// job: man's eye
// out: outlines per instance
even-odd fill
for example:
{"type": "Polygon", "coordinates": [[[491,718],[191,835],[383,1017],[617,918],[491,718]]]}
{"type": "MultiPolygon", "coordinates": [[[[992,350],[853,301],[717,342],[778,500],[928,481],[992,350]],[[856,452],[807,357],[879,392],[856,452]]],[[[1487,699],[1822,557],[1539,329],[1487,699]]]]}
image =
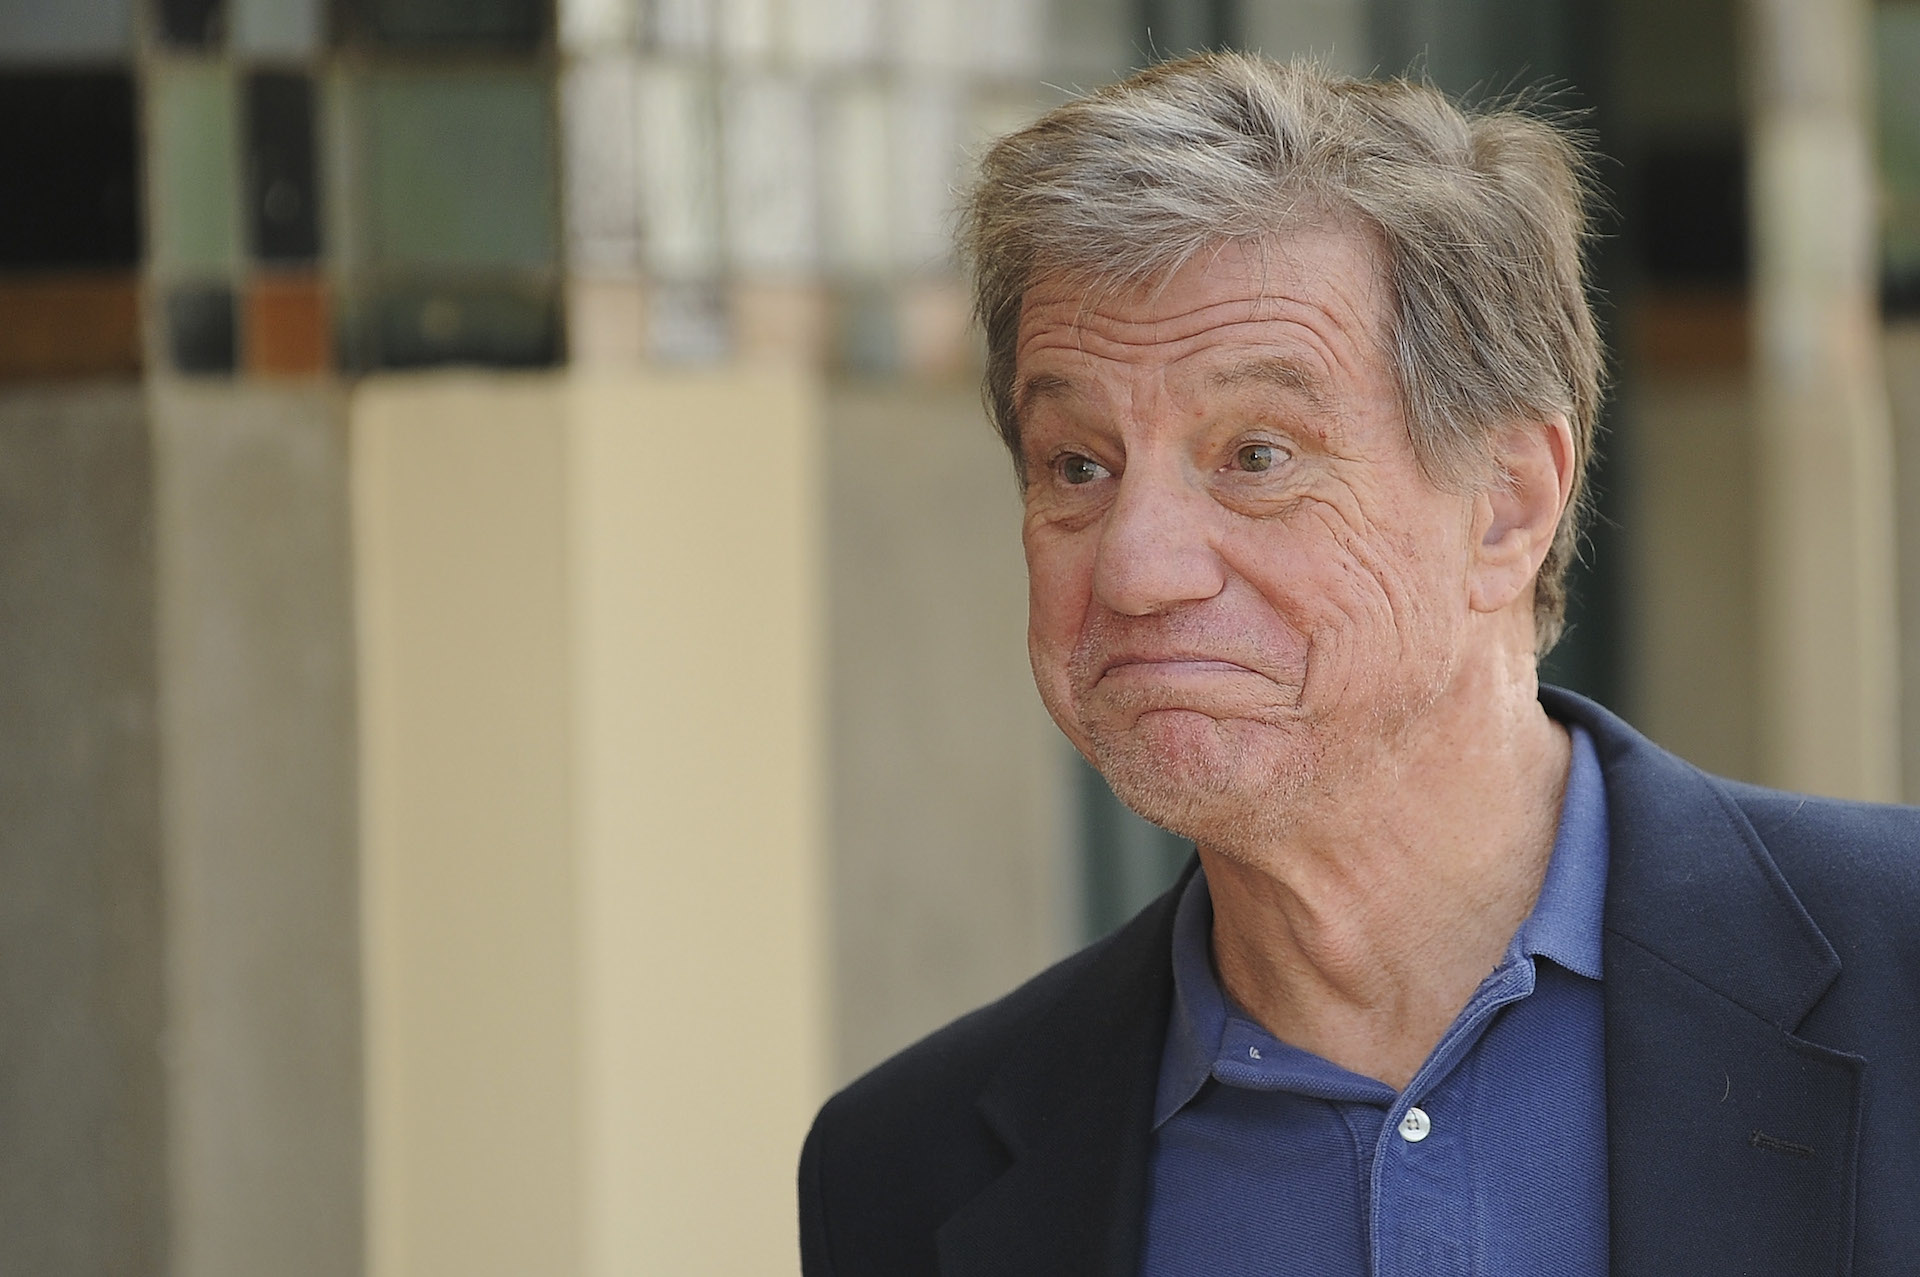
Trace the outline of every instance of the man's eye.
{"type": "Polygon", "coordinates": [[[1239,469],[1246,472],[1263,472],[1271,469],[1280,459],[1278,452],[1272,445],[1263,443],[1254,443],[1241,446],[1236,453],[1236,463],[1239,469]]]}
{"type": "Polygon", "coordinates": [[[1069,485],[1080,485],[1095,481],[1103,472],[1103,468],[1096,462],[1084,456],[1072,455],[1061,459],[1058,465],[1062,479],[1069,485]]]}

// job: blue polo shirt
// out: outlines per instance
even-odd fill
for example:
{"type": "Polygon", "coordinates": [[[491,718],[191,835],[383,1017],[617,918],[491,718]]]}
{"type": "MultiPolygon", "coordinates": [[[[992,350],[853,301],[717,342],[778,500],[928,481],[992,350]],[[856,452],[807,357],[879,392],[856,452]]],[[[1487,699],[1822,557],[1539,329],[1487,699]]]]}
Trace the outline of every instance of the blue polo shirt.
{"type": "Polygon", "coordinates": [[[1211,959],[1212,908],[1203,874],[1194,875],[1177,908],[1173,947],[1175,994],[1159,1077],[1142,1268],[1143,1277],[1347,1277],[1605,1277],[1609,1257],[1601,950],[1608,842],[1604,781],[1587,732],[1571,725],[1572,762],[1555,843],[1538,900],[1497,966],[1477,990],[1403,1093],[1280,1042],[1222,993],[1211,959]]]}

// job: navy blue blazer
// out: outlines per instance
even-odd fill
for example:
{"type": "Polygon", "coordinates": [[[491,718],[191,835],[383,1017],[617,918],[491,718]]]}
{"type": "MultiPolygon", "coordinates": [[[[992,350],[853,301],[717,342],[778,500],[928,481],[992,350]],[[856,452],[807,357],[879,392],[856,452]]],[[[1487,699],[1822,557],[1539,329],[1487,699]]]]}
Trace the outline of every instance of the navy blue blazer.
{"type": "MultiPolygon", "coordinates": [[[[1611,827],[1604,961],[1612,1273],[1636,1277],[1890,1277],[1920,1274],[1920,810],[1799,797],[1716,779],[1669,755],[1592,702],[1548,688],[1541,697],[1555,715],[1588,727],[1604,767],[1611,827]]],[[[1138,1266],[1153,1100],[1171,989],[1170,934],[1177,887],[1118,932],[894,1057],[827,1102],[808,1137],[800,1164],[800,1239],[807,1277],[1133,1276],[1138,1266]]]]}

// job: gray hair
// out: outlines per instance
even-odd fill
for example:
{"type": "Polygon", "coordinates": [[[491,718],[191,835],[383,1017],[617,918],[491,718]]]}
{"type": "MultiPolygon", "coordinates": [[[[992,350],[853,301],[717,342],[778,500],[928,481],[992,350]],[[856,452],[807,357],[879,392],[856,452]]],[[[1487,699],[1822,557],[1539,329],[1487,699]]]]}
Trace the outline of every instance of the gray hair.
{"type": "Polygon", "coordinates": [[[1588,155],[1575,135],[1515,108],[1464,110],[1430,86],[1403,80],[1369,82],[1336,75],[1307,60],[1285,65],[1229,52],[1164,63],[1066,104],[992,145],[962,209],[961,247],[973,273],[975,311],[987,341],[986,392],[994,422],[1019,465],[1020,429],[1014,402],[1014,363],[1023,295],[1042,276],[1066,276],[1095,289],[1148,283],[1225,244],[1260,241],[1297,228],[1354,222],[1376,235],[1388,288],[1385,336],[1416,455],[1431,481],[1459,490],[1486,477],[1491,437],[1504,425],[1564,413],[1576,449],[1573,494],[1535,583],[1536,648],[1544,654],[1561,633],[1601,392],[1603,356],[1586,294],[1582,252],[1588,233],[1588,155]]]}

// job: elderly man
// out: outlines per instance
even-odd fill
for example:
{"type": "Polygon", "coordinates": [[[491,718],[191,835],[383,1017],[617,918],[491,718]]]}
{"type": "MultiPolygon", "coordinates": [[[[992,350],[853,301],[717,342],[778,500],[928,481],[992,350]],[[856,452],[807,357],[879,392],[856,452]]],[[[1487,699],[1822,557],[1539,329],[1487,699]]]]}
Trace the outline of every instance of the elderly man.
{"type": "Polygon", "coordinates": [[[1536,684],[1536,659],[1558,636],[1599,392],[1601,354],[1583,288],[1581,155],[1555,128],[1515,112],[1463,113],[1427,87],[1342,80],[1310,66],[1213,55],[1163,66],[1055,110],[989,152],[965,225],[988,348],[988,399],[1022,478],[1033,672],[1051,716],[1129,806],[1196,843],[1196,864],[1170,893],[1114,935],[884,1064],[824,1107],[801,1159],[802,1250],[811,1276],[1194,1274],[1914,1274],[1920,1265],[1920,826],[1916,813],[1780,795],[1711,778],[1662,752],[1595,705],[1536,684]]]}

